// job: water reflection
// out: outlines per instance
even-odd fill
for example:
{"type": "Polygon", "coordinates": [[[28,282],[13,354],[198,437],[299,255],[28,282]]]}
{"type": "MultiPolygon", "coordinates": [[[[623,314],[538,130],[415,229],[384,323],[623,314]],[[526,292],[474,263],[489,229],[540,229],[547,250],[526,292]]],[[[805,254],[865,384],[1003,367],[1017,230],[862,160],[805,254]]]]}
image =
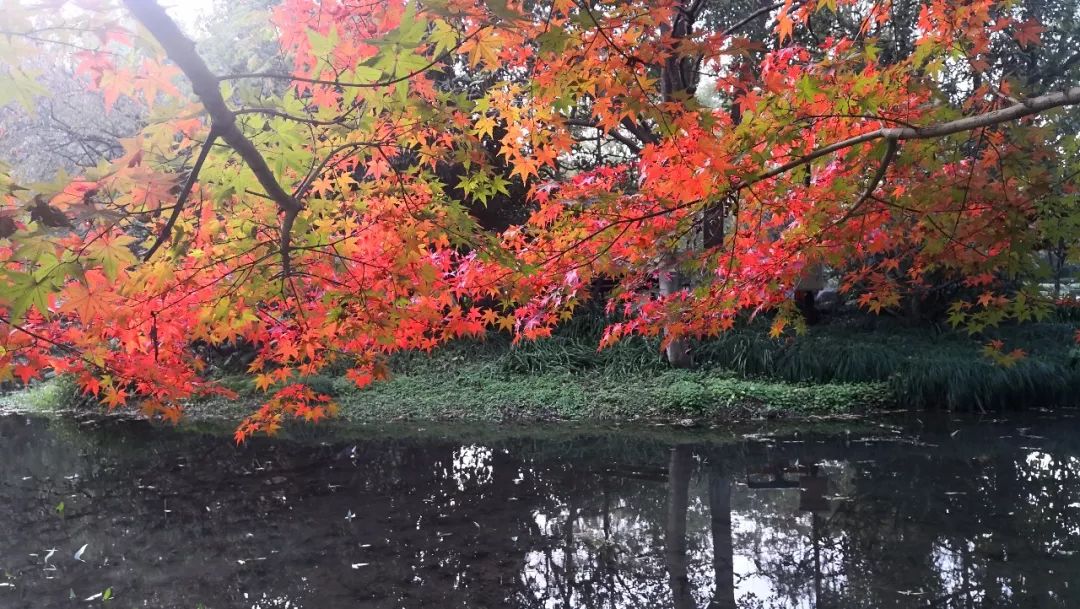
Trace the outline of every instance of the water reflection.
{"type": "Polygon", "coordinates": [[[1068,607],[1080,605],[1080,445],[1080,426],[1067,417],[1044,423],[950,424],[939,432],[877,434],[873,437],[758,437],[678,444],[630,436],[582,435],[544,439],[415,438],[388,436],[328,445],[264,440],[239,449],[224,440],[132,423],[87,430],[69,422],[0,417],[0,607],[68,607],[110,590],[119,607],[233,608],[442,607],[753,609],[950,607],[954,609],[1068,607]]]}

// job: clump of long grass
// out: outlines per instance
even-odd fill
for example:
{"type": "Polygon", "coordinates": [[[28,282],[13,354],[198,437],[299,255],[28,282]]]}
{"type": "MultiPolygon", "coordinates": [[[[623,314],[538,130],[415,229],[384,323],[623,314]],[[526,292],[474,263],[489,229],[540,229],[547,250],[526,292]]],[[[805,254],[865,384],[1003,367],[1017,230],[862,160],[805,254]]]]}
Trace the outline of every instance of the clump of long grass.
{"type": "Polygon", "coordinates": [[[952,410],[991,410],[1080,405],[1080,355],[1072,341],[1074,326],[1062,323],[1043,323],[1003,327],[976,338],[963,332],[880,323],[875,327],[824,326],[812,328],[806,335],[785,339],[771,339],[762,331],[751,328],[738,330],[701,346],[700,350],[709,364],[747,376],[761,376],[792,382],[835,383],[886,382],[899,405],[915,408],[944,408],[952,410]],[[991,339],[1003,340],[1008,349],[1022,348],[1027,355],[1012,366],[999,365],[983,355],[983,346],[991,339]]]}

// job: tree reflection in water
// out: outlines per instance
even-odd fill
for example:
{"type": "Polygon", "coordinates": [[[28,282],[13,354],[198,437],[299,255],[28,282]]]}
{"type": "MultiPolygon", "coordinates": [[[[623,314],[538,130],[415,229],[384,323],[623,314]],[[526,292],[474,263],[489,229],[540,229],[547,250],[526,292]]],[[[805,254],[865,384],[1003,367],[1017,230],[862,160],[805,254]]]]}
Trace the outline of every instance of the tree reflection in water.
{"type": "Polygon", "coordinates": [[[660,607],[721,609],[947,607],[962,609],[1080,606],[1080,561],[1080,430],[1072,419],[1016,424],[947,423],[943,431],[856,438],[803,434],[798,438],[717,438],[673,445],[632,434],[563,433],[556,437],[409,437],[387,434],[327,444],[264,440],[239,449],[215,437],[127,422],[86,431],[66,422],[0,416],[0,607],[68,607],[109,588],[122,606],[231,608],[442,607],[598,608],[660,607]],[[86,543],[81,562],[73,554],[86,543]]]}

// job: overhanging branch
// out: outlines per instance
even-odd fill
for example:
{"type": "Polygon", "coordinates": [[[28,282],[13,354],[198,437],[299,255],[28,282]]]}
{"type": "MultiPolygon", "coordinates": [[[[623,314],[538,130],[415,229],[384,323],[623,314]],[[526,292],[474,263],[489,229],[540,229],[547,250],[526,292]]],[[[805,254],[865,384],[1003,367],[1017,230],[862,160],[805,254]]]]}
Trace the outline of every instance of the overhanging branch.
{"type": "Polygon", "coordinates": [[[191,83],[193,91],[202,103],[210,116],[213,131],[239,154],[267,194],[285,214],[281,227],[283,232],[280,243],[283,267],[287,274],[289,267],[289,239],[288,230],[303,206],[283,188],[252,141],[243,134],[236,122],[235,114],[230,110],[220,92],[218,78],[214,76],[196,50],[194,43],[183,34],[174,22],[154,0],[124,0],[124,4],[132,14],[162,46],[171,60],[179,66],[191,83]]]}
{"type": "Polygon", "coordinates": [[[933,139],[1014,121],[1060,107],[1080,104],[1080,86],[1075,86],[1066,90],[1047,94],[1028,99],[998,110],[926,127],[883,128],[846,139],[818,149],[805,156],[795,159],[763,173],[739,185],[740,188],[780,175],[792,169],[833,153],[864,143],[884,139],[899,141],[933,139]]]}

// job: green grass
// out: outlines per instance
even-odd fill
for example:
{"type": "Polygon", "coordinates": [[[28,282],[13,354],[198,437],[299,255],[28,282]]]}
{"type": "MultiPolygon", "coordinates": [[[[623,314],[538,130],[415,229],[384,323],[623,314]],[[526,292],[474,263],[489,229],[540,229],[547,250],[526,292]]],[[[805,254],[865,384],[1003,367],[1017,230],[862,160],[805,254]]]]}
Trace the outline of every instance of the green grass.
{"type": "MultiPolygon", "coordinates": [[[[346,419],[362,423],[402,420],[511,421],[564,420],[597,421],[658,420],[726,420],[762,417],[860,412],[890,407],[983,411],[1080,405],[1080,352],[1073,341],[1075,325],[1064,321],[1008,327],[977,337],[941,328],[907,326],[879,318],[856,317],[812,328],[802,336],[771,339],[762,327],[741,328],[695,346],[696,371],[673,370],[662,360],[658,343],[636,337],[599,352],[596,347],[602,324],[597,317],[581,316],[562,328],[550,339],[513,346],[505,335],[491,335],[488,340],[455,342],[430,353],[401,353],[391,357],[392,378],[360,391],[337,370],[301,379],[318,392],[334,396],[346,419]],[[999,365],[981,354],[982,348],[991,338],[1004,341],[1006,349],[1023,348],[1028,355],[1010,368],[999,365]]],[[[233,418],[243,415],[266,395],[255,391],[249,376],[221,376],[218,381],[241,394],[238,402],[193,403],[190,410],[233,418]]],[[[70,400],[69,391],[62,386],[41,386],[29,394],[33,404],[70,400]]]]}
{"type": "MultiPolygon", "coordinates": [[[[592,421],[709,419],[726,420],[768,416],[849,413],[884,407],[890,400],[886,383],[814,383],[777,381],[764,378],[747,378],[715,366],[693,371],[670,369],[662,358],[657,344],[635,338],[598,352],[596,332],[579,324],[566,327],[550,339],[513,346],[505,336],[493,335],[488,340],[455,342],[430,353],[400,353],[391,358],[392,377],[360,391],[342,376],[321,375],[300,379],[316,391],[334,396],[346,418],[357,421],[430,420],[500,421],[573,420],[592,421]]],[[[256,396],[249,378],[241,375],[221,378],[221,382],[250,400],[256,396]]]]}
{"type": "Polygon", "coordinates": [[[538,375],[505,373],[491,374],[466,364],[457,373],[437,374],[412,372],[400,374],[367,390],[339,394],[338,399],[346,416],[355,420],[420,419],[461,419],[494,421],[550,419],[588,420],[675,419],[731,419],[780,414],[830,414],[880,406],[885,400],[885,388],[879,384],[842,385],[838,384],[802,385],[742,379],[710,372],[669,370],[636,378],[559,372],[538,375]]]}
{"type": "Polygon", "coordinates": [[[401,354],[392,360],[395,378],[360,393],[320,380],[354,416],[436,418],[441,414],[489,419],[548,416],[558,418],[703,417],[721,418],[764,415],[850,412],[891,405],[907,408],[984,411],[1080,405],[1080,353],[1073,340],[1075,324],[1059,322],[1004,327],[977,337],[940,327],[908,326],[885,319],[862,317],[815,327],[802,336],[771,339],[761,327],[741,328],[695,347],[696,371],[672,370],[662,361],[657,343],[636,338],[602,351],[596,349],[599,325],[594,318],[573,323],[548,340],[513,346],[502,336],[483,342],[453,344],[430,354],[401,354]],[[1006,350],[1022,348],[1027,356],[1007,368],[982,355],[983,346],[994,338],[1004,341],[1006,350]]]}
{"type": "Polygon", "coordinates": [[[81,397],[74,381],[71,377],[63,376],[35,382],[28,387],[16,392],[5,394],[0,394],[0,410],[10,409],[40,412],[46,412],[64,408],[73,408],[85,402],[81,397]]]}
{"type": "MultiPolygon", "coordinates": [[[[732,420],[766,416],[835,414],[866,411],[888,404],[888,388],[882,383],[852,383],[798,384],[756,379],[743,379],[721,371],[658,370],[638,375],[613,375],[596,371],[578,372],[555,370],[540,374],[501,371],[498,360],[459,360],[451,368],[438,352],[427,367],[414,362],[407,369],[395,372],[391,378],[360,391],[345,379],[319,376],[302,379],[317,391],[334,396],[345,418],[360,422],[381,422],[399,420],[452,420],[497,422],[551,420],[601,421],[706,419],[732,420]]],[[[244,398],[255,399],[255,392],[241,388],[244,398]]]]}

